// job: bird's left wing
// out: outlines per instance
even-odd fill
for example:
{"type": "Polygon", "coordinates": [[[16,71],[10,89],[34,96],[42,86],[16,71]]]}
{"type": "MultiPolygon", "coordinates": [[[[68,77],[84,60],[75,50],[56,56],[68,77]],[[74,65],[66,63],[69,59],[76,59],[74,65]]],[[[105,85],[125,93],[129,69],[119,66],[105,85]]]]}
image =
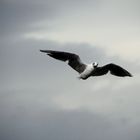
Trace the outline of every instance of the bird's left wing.
{"type": "Polygon", "coordinates": [[[128,72],[128,71],[121,67],[115,64],[111,63],[109,64],[108,64],[102,67],[102,69],[110,71],[111,74],[113,75],[122,77],[127,76],[132,77],[132,74],[128,72]]]}

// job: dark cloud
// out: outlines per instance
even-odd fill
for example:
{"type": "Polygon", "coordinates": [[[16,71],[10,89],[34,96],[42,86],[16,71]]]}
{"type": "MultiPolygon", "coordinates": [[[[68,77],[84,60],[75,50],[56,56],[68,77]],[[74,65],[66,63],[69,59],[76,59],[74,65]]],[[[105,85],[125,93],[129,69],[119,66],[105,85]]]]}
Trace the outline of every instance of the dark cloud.
{"type": "MultiPolygon", "coordinates": [[[[1,15],[2,23],[1,27],[3,31],[3,36],[15,35],[20,34],[26,30],[30,30],[30,24],[34,23],[36,21],[40,21],[40,20],[45,18],[45,16],[48,20],[52,15],[51,9],[48,4],[39,3],[37,4],[33,2],[29,2],[15,1],[14,2],[10,1],[4,1],[1,7],[1,15]]],[[[13,36],[9,36],[11,37],[13,36]]]]}
{"type": "Polygon", "coordinates": [[[2,114],[3,121],[1,122],[1,126],[3,126],[1,132],[2,132],[1,139],[6,140],[13,140],[18,139],[23,140],[28,139],[32,140],[36,140],[40,139],[41,140],[45,139],[50,140],[66,140],[64,139],[73,140],[71,139],[80,140],[86,140],[84,139],[90,140],[94,139],[95,140],[101,139],[118,140],[118,139],[123,140],[138,140],[139,136],[139,131],[138,133],[139,126],[136,125],[132,128],[123,127],[124,124],[120,123],[116,124],[117,123],[111,123],[107,118],[102,116],[98,114],[91,113],[85,110],[65,111],[53,110],[49,110],[44,106],[41,110],[38,108],[39,104],[34,105],[34,101],[32,100],[27,99],[26,104],[22,104],[23,102],[21,98],[19,98],[20,104],[20,106],[17,106],[15,102],[12,106],[9,106],[9,110],[7,110],[8,106],[5,106],[5,110],[9,112],[2,114]]]}
{"type": "Polygon", "coordinates": [[[58,0],[46,1],[43,0],[39,1],[35,1],[31,0],[27,1],[14,0],[10,1],[11,0],[6,0],[1,2],[0,15],[1,22],[1,26],[0,27],[3,32],[2,35],[2,37],[6,36],[7,38],[10,34],[10,37],[13,37],[15,35],[17,36],[22,33],[26,31],[28,31],[28,32],[33,30],[32,24],[37,23],[41,21],[45,21],[49,22],[55,18],[55,20],[59,20],[59,18],[60,16],[66,14],[64,13],[68,13],[73,10],[76,10],[77,5],[79,8],[90,1],[74,1],[64,0],[56,1],[58,0]],[[79,4],[80,2],[80,6],[79,4]]]}

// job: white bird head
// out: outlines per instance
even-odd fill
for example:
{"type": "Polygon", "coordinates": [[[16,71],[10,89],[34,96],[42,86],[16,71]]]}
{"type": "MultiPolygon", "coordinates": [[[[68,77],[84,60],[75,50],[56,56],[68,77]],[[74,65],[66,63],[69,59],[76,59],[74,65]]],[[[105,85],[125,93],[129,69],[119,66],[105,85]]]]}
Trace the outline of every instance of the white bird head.
{"type": "Polygon", "coordinates": [[[98,63],[96,62],[95,63],[94,61],[93,66],[95,69],[98,65],[98,63]]]}

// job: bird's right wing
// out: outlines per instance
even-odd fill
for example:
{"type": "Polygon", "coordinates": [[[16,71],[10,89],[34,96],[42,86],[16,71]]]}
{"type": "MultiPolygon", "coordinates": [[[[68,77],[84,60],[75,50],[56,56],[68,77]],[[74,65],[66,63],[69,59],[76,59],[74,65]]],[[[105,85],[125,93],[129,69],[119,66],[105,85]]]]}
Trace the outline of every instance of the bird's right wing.
{"type": "Polygon", "coordinates": [[[80,57],[76,54],[71,53],[67,52],[56,51],[50,50],[40,50],[40,51],[48,54],[46,55],[50,55],[49,56],[62,61],[68,61],[68,65],[69,65],[75,70],[80,73],[81,73],[85,70],[86,66],[86,65],[81,62],[80,57]]]}

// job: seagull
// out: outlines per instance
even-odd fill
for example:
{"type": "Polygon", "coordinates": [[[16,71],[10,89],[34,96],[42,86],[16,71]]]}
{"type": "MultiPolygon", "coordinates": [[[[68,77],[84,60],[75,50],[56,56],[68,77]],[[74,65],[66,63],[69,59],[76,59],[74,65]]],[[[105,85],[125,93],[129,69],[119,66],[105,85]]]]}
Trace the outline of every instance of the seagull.
{"type": "Polygon", "coordinates": [[[132,77],[132,74],[131,74],[126,70],[118,65],[111,63],[107,64],[103,66],[98,67],[98,63],[96,62],[89,64],[85,64],[81,61],[80,57],[76,54],[67,52],[60,51],[48,50],[41,50],[39,51],[47,54],[47,55],[51,57],[65,62],[68,61],[68,65],[78,72],[79,73],[79,77],[77,78],[85,80],[90,77],[93,76],[101,76],[107,74],[109,72],[113,75],[121,77],[123,77],[127,76],[132,77]]]}

